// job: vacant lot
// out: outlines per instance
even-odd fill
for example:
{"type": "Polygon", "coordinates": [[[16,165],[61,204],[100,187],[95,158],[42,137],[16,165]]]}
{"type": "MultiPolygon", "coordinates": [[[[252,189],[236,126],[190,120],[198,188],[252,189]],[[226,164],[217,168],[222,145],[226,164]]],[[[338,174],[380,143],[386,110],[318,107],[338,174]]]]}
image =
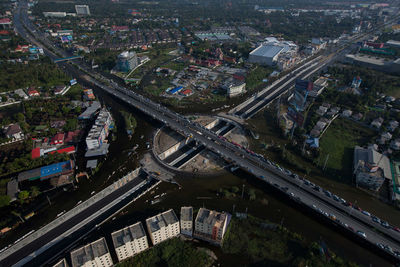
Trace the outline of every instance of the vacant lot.
{"type": "Polygon", "coordinates": [[[323,167],[326,159],[328,157],[326,168],[331,174],[336,174],[338,179],[344,182],[351,182],[353,161],[353,154],[355,145],[363,146],[368,144],[373,138],[376,133],[372,130],[349,120],[338,118],[331,125],[320,140],[320,155],[318,161],[318,166],[323,167]]]}

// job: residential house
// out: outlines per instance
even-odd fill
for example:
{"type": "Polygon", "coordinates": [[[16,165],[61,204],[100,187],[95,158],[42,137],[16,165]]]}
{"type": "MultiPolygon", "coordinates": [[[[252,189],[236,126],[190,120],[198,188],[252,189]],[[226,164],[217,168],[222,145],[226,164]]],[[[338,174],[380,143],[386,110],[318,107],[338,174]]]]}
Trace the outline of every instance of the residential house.
{"type": "Polygon", "coordinates": [[[375,119],[371,122],[371,127],[374,127],[378,129],[382,126],[382,124],[384,121],[385,120],[381,117],[379,117],[375,119]]]}
{"type": "Polygon", "coordinates": [[[62,133],[57,133],[51,140],[50,144],[55,145],[60,145],[64,144],[64,134],[62,133]]]}
{"type": "Polygon", "coordinates": [[[393,140],[392,140],[390,144],[390,148],[397,151],[400,150],[400,139],[395,139],[393,140]]]}
{"type": "Polygon", "coordinates": [[[342,112],[342,116],[346,118],[350,118],[350,116],[351,116],[353,112],[350,110],[345,110],[342,112]]]}
{"type": "Polygon", "coordinates": [[[389,122],[388,130],[391,132],[392,132],[399,126],[399,122],[394,120],[389,122]]]}
{"type": "Polygon", "coordinates": [[[40,96],[39,92],[34,88],[29,88],[28,91],[28,95],[31,97],[40,96]]]}
{"type": "Polygon", "coordinates": [[[378,141],[379,141],[380,144],[385,144],[389,141],[391,140],[392,136],[393,135],[388,132],[384,132],[386,133],[382,133],[378,141]]]}
{"type": "Polygon", "coordinates": [[[4,133],[6,137],[15,140],[21,139],[23,138],[23,134],[22,130],[19,125],[18,123],[14,123],[16,124],[12,124],[6,127],[4,133]]]}

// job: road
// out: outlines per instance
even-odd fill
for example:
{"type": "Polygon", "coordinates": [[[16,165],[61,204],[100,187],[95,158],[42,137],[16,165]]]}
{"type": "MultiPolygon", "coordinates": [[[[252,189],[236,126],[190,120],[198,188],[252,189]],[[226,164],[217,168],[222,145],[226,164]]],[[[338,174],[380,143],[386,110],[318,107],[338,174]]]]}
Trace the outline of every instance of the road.
{"type": "MultiPolygon", "coordinates": [[[[336,223],[351,235],[353,231],[348,226],[357,231],[363,231],[366,235],[364,242],[371,243],[377,250],[381,249],[375,244],[380,243],[391,247],[392,250],[400,251],[400,233],[390,228],[386,228],[379,224],[374,223],[368,215],[368,217],[361,213],[334,200],[330,197],[309,187],[303,185],[303,181],[299,179],[294,179],[285,172],[254,153],[246,150],[231,143],[199,124],[192,122],[184,116],[174,112],[165,107],[121,86],[98,74],[82,63],[78,63],[74,65],[80,70],[82,74],[80,78],[85,80],[100,88],[129,105],[162,122],[169,127],[186,136],[194,139],[227,160],[239,166],[267,184],[276,184],[276,188],[287,194],[293,193],[293,201],[300,202],[314,212],[320,214],[319,209],[326,214],[333,214],[336,218],[335,220],[331,219],[331,222],[336,223]],[[340,223],[336,220],[339,219],[340,223]]],[[[383,250],[394,262],[398,260],[389,249],[383,250]]],[[[27,39],[26,32],[21,31],[20,34],[27,39]]]]}

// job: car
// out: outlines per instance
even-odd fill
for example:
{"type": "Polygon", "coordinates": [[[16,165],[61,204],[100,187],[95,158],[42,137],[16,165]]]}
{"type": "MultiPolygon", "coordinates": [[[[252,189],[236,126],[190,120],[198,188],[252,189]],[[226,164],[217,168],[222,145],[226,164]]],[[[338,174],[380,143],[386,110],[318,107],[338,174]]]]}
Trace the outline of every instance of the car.
{"type": "Polygon", "coordinates": [[[332,193],[328,191],[326,191],[324,192],[326,196],[331,197],[332,197],[332,193]]]}
{"type": "Polygon", "coordinates": [[[335,201],[339,201],[339,197],[338,196],[333,194],[332,197],[335,201]]]}
{"type": "Polygon", "coordinates": [[[400,252],[398,251],[393,251],[393,253],[395,256],[400,258],[400,252]]]}
{"type": "Polygon", "coordinates": [[[379,248],[384,249],[384,245],[380,243],[375,244],[379,247],[379,248]]]}
{"type": "Polygon", "coordinates": [[[367,238],[367,235],[362,231],[358,230],[356,233],[360,236],[364,238],[367,238]]]}
{"type": "Polygon", "coordinates": [[[353,228],[350,226],[347,227],[347,228],[352,231],[354,232],[354,228],[353,228]]]}
{"type": "Polygon", "coordinates": [[[386,228],[389,228],[391,226],[387,223],[389,222],[383,221],[381,221],[381,225],[386,228]]]}
{"type": "Polygon", "coordinates": [[[371,216],[372,215],[368,212],[364,210],[362,211],[361,212],[361,213],[367,216],[371,216]]]}
{"type": "Polygon", "coordinates": [[[400,228],[396,227],[393,227],[392,229],[398,232],[400,232],[400,228]]]}
{"type": "Polygon", "coordinates": [[[314,204],[311,206],[315,209],[317,209],[316,205],[314,204]]]}
{"type": "Polygon", "coordinates": [[[375,216],[372,215],[371,217],[373,222],[379,223],[380,224],[381,223],[380,219],[375,216]]]}
{"type": "Polygon", "coordinates": [[[295,193],[290,192],[289,195],[292,197],[296,196],[293,194],[295,193]]]}
{"type": "Polygon", "coordinates": [[[355,205],[353,205],[353,208],[359,211],[361,211],[363,210],[359,207],[355,205]]]}
{"type": "Polygon", "coordinates": [[[391,253],[393,253],[393,251],[391,247],[387,245],[384,245],[384,249],[391,253]]]}
{"type": "Polygon", "coordinates": [[[320,187],[318,186],[314,186],[313,189],[319,192],[320,191],[320,187]]]}
{"type": "Polygon", "coordinates": [[[273,185],[278,188],[279,188],[279,185],[276,183],[273,184],[273,185]]]}

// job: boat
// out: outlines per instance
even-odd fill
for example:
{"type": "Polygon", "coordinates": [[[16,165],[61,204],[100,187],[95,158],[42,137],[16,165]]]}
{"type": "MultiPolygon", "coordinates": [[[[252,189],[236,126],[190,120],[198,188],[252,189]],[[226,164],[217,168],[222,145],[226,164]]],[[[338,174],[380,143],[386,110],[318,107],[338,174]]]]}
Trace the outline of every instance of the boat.
{"type": "Polygon", "coordinates": [[[240,168],[237,166],[232,166],[230,169],[231,172],[233,172],[237,170],[238,169],[240,168]]]}
{"type": "Polygon", "coordinates": [[[161,199],[156,199],[151,201],[151,205],[161,202],[161,199]]]}

